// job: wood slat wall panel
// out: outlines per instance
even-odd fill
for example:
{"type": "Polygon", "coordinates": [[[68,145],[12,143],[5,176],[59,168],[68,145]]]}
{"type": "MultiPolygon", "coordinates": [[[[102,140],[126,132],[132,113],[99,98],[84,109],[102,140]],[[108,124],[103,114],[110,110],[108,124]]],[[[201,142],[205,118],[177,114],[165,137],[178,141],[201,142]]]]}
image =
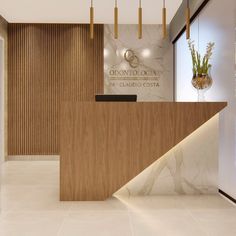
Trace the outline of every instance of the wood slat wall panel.
{"type": "Polygon", "coordinates": [[[96,25],[94,41],[89,39],[89,25],[83,24],[22,24],[9,24],[8,35],[9,35],[8,60],[8,74],[9,78],[8,89],[8,155],[42,155],[59,154],[59,118],[61,101],[93,101],[95,93],[103,93],[103,25],[96,25]]]}

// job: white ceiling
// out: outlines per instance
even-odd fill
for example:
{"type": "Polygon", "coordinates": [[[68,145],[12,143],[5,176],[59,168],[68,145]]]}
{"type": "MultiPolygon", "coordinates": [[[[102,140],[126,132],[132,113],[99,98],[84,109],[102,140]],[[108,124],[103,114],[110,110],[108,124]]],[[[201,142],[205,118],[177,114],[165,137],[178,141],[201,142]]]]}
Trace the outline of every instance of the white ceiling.
{"type": "MultiPolygon", "coordinates": [[[[10,22],[27,23],[89,23],[89,14],[90,0],[0,0],[0,14],[10,22]]],[[[142,0],[143,16],[143,24],[156,24],[161,23],[162,0],[142,0]]],[[[138,0],[118,0],[119,14],[119,24],[133,24],[137,23],[137,14],[138,0]]],[[[94,0],[95,18],[96,23],[113,23],[113,16],[114,0],[94,0]]],[[[170,22],[183,0],[166,0],[168,24],[170,22]]]]}

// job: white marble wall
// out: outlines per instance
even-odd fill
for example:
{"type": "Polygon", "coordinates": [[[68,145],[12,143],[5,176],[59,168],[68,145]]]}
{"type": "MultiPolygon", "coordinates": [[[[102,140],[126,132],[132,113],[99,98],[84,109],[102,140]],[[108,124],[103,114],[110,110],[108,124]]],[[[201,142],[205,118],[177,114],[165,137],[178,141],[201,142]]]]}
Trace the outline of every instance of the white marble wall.
{"type": "Polygon", "coordinates": [[[105,83],[105,94],[137,94],[139,101],[173,101],[173,48],[171,43],[167,40],[162,40],[162,29],[160,25],[143,25],[143,39],[137,39],[137,25],[119,25],[119,39],[114,39],[113,32],[113,25],[105,25],[104,46],[104,61],[105,83]],[[124,55],[127,49],[131,49],[139,60],[134,69],[125,59],[124,55]]]}
{"type": "Polygon", "coordinates": [[[210,120],[189,136],[152,165],[145,170],[139,175],[118,191],[115,195],[129,195],[127,196],[140,195],[189,194],[216,194],[218,190],[218,126],[219,116],[217,115],[210,120]]]}

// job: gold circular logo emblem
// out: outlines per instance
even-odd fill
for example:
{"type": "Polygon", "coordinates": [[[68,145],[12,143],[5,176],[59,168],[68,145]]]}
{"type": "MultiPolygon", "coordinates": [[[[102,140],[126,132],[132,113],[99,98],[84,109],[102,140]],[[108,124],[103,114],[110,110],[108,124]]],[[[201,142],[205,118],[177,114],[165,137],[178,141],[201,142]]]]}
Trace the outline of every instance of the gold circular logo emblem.
{"type": "Polygon", "coordinates": [[[135,54],[133,50],[129,49],[125,51],[124,55],[124,59],[129,63],[130,67],[135,68],[137,68],[139,65],[139,59],[135,54]]]}

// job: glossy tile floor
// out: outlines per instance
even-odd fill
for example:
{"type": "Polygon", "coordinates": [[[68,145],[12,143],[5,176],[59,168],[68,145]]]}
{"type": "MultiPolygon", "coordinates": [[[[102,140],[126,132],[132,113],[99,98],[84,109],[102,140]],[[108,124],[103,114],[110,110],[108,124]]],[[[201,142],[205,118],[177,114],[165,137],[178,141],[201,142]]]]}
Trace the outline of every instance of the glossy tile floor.
{"type": "Polygon", "coordinates": [[[122,198],[117,199],[113,198],[103,202],[59,202],[58,198],[59,194],[59,163],[56,161],[15,161],[2,164],[1,212],[0,221],[0,236],[52,236],[56,235],[61,236],[149,236],[186,236],[199,236],[203,235],[222,236],[236,236],[236,207],[219,195],[215,196],[162,196],[122,198]]]}

